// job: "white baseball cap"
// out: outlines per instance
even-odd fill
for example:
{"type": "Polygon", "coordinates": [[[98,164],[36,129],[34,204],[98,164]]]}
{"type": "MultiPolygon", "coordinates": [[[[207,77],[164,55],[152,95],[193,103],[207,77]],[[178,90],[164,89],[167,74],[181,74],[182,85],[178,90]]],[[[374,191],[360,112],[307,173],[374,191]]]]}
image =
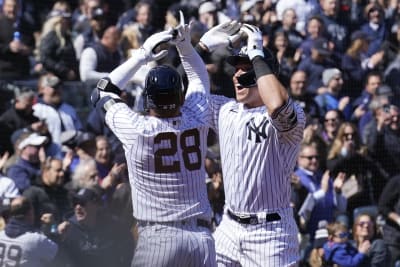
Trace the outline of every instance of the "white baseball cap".
{"type": "Polygon", "coordinates": [[[257,2],[253,0],[245,0],[247,1],[243,1],[240,7],[240,11],[241,13],[249,11],[255,4],[257,2]]]}
{"type": "Polygon", "coordinates": [[[46,136],[42,136],[37,134],[38,133],[33,133],[31,134],[19,143],[18,148],[18,149],[22,150],[23,149],[27,146],[29,145],[34,146],[40,146],[42,145],[48,140],[46,136]]]}
{"type": "Polygon", "coordinates": [[[217,7],[215,3],[213,2],[205,2],[202,4],[201,5],[198,10],[198,14],[200,15],[206,13],[213,12],[217,11],[217,7]]]}

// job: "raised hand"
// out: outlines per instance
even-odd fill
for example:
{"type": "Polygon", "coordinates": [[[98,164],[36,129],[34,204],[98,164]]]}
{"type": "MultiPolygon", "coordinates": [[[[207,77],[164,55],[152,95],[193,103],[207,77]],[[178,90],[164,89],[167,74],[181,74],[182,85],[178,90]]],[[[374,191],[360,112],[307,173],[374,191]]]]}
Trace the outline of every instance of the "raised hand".
{"type": "Polygon", "coordinates": [[[344,183],[344,182],[346,178],[346,173],[342,172],[339,172],[334,180],[333,186],[336,192],[340,192],[344,183]]]}
{"type": "Polygon", "coordinates": [[[162,50],[157,53],[156,51],[155,53],[155,48],[162,43],[169,42],[173,37],[173,30],[167,30],[169,31],[164,31],[157,33],[154,34],[147,38],[141,48],[140,46],[140,50],[143,54],[146,60],[147,61],[151,61],[158,60],[166,56],[168,52],[167,50],[162,50]]]}
{"type": "Polygon", "coordinates": [[[325,171],[322,177],[321,181],[321,185],[320,185],[322,190],[326,193],[327,192],[329,188],[330,173],[327,169],[327,171],[325,171]]]}
{"type": "Polygon", "coordinates": [[[263,47],[262,34],[259,28],[253,25],[247,24],[243,24],[242,28],[241,26],[241,31],[243,31],[247,36],[247,53],[251,61],[254,57],[259,56],[264,57],[263,47]]]}
{"type": "Polygon", "coordinates": [[[180,12],[180,23],[172,32],[174,37],[171,41],[171,43],[176,45],[177,48],[180,53],[184,53],[191,50],[192,49],[191,40],[191,33],[190,35],[192,24],[193,26],[193,21],[188,24],[185,24],[185,20],[184,15],[182,11],[178,11],[180,12]]]}
{"type": "Polygon", "coordinates": [[[221,46],[226,46],[231,45],[239,39],[241,35],[240,29],[242,24],[237,21],[229,21],[231,22],[226,22],[218,25],[212,28],[203,35],[200,40],[200,44],[207,48],[209,52],[213,52],[217,48],[221,46]]]}
{"type": "Polygon", "coordinates": [[[359,245],[358,250],[361,254],[362,253],[366,254],[370,250],[371,244],[369,240],[365,240],[359,245]]]}

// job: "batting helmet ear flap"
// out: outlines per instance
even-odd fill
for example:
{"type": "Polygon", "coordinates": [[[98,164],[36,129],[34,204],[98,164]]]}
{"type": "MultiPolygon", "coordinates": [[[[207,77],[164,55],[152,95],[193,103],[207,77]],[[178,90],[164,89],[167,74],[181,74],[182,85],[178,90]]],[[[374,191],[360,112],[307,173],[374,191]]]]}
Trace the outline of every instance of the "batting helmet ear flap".
{"type": "Polygon", "coordinates": [[[148,98],[147,92],[145,89],[142,93],[143,101],[143,110],[146,112],[150,111],[149,110],[147,96],[148,98]]]}

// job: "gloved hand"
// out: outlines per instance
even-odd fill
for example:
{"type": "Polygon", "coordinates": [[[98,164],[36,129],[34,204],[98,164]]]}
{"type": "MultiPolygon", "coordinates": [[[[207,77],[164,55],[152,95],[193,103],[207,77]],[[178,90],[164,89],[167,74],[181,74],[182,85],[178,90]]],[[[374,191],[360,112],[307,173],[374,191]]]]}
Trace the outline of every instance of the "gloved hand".
{"type": "Polygon", "coordinates": [[[179,11],[180,15],[180,24],[174,29],[172,33],[174,37],[171,41],[171,43],[176,45],[177,49],[180,53],[180,54],[184,54],[192,50],[193,48],[192,44],[191,43],[191,33],[190,35],[192,24],[193,26],[193,20],[189,25],[185,24],[185,20],[184,15],[182,11],[179,11]]]}
{"type": "Polygon", "coordinates": [[[226,46],[231,45],[239,39],[241,35],[240,30],[241,24],[237,21],[229,21],[231,22],[226,22],[213,27],[208,31],[201,37],[200,42],[202,44],[207,48],[209,52],[213,52],[217,48],[220,46],[226,46]]]}
{"type": "Polygon", "coordinates": [[[254,57],[259,56],[264,57],[263,47],[262,34],[258,27],[248,24],[243,24],[242,28],[241,26],[241,31],[243,31],[247,36],[247,53],[251,61],[254,57]]]}
{"type": "Polygon", "coordinates": [[[168,52],[167,50],[163,50],[157,53],[155,52],[155,48],[160,44],[165,42],[169,42],[173,37],[172,30],[167,30],[169,31],[164,31],[157,33],[154,34],[147,38],[143,45],[142,45],[138,51],[142,57],[146,60],[146,62],[158,60],[166,56],[168,52]]]}

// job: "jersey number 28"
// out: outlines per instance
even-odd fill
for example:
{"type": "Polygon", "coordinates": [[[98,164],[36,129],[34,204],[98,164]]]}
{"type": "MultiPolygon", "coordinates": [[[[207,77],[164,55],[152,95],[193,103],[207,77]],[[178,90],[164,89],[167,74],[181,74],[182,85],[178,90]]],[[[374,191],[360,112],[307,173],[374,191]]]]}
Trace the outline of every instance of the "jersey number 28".
{"type": "MultiPolygon", "coordinates": [[[[184,163],[185,168],[190,171],[196,170],[200,169],[201,165],[200,135],[198,129],[194,128],[183,132],[180,136],[179,141],[180,146],[182,150],[182,156],[184,163]],[[190,161],[190,154],[195,152],[197,160],[193,162],[190,161]],[[187,138],[191,137],[193,137],[193,144],[187,145],[187,138]]],[[[178,151],[178,137],[175,133],[171,132],[165,132],[157,135],[154,139],[154,144],[159,144],[163,141],[168,141],[172,145],[167,148],[161,148],[155,151],[155,173],[175,173],[181,171],[179,161],[174,161],[168,165],[164,164],[162,158],[166,156],[174,156],[178,151]]]]}

